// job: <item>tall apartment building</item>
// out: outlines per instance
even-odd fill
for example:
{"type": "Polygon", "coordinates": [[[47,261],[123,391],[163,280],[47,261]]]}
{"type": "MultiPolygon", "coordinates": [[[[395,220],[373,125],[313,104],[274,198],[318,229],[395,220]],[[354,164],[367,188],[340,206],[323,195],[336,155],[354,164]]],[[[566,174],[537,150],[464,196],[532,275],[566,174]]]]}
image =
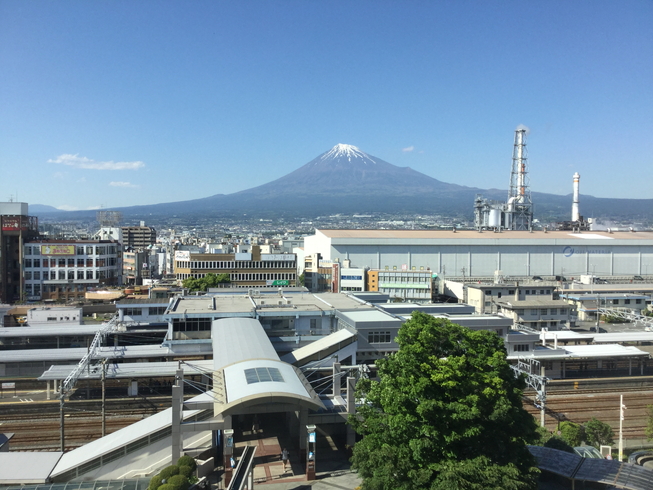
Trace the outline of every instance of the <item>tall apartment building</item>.
{"type": "Polygon", "coordinates": [[[27,300],[33,301],[46,300],[63,301],[84,299],[86,291],[105,285],[118,285],[121,272],[121,256],[120,245],[117,241],[109,240],[44,240],[34,239],[24,244],[23,252],[23,272],[24,290],[27,300]]]}
{"type": "Polygon", "coordinates": [[[0,303],[11,303],[24,300],[24,286],[21,268],[23,257],[23,244],[28,240],[38,236],[38,219],[28,215],[28,204],[17,202],[2,202],[0,206],[0,303]]]}
{"type": "Polygon", "coordinates": [[[122,227],[122,245],[126,248],[132,248],[138,250],[143,250],[156,244],[156,232],[155,228],[144,225],[144,222],[141,222],[141,226],[130,226],[122,227]]]}
{"type": "Polygon", "coordinates": [[[177,279],[181,281],[190,277],[200,278],[209,273],[220,274],[229,274],[232,287],[240,287],[256,288],[269,287],[295,286],[297,278],[297,266],[295,254],[262,254],[259,245],[251,245],[251,251],[228,254],[215,254],[195,253],[179,250],[175,251],[174,271],[177,279]]]}

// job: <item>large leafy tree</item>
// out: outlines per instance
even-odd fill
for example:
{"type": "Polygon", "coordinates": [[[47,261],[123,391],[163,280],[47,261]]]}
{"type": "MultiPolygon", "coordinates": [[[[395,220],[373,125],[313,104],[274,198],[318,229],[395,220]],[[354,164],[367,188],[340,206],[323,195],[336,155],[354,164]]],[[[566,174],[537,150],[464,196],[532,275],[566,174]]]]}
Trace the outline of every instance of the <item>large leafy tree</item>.
{"type": "Polygon", "coordinates": [[[352,463],[363,479],[362,490],[477,489],[535,489],[538,470],[525,444],[539,440],[534,419],[522,407],[521,395],[525,381],[515,377],[507,362],[503,341],[495,333],[487,331],[473,331],[445,320],[414,311],[411,320],[405,323],[399,331],[397,341],[400,347],[398,352],[379,362],[379,381],[362,380],[358,385],[358,397],[365,402],[350,422],[363,439],[354,445],[352,463]]]}

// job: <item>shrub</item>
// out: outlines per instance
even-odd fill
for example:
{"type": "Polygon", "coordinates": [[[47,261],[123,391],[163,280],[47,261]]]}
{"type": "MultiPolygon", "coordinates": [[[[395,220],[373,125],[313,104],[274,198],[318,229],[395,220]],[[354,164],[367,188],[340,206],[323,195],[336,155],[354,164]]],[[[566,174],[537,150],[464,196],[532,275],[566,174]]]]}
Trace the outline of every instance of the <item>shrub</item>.
{"type": "Polygon", "coordinates": [[[555,435],[550,438],[544,443],[544,447],[555,449],[571,453],[575,453],[574,452],[573,448],[568,444],[560,437],[555,435]]]}
{"type": "Polygon", "coordinates": [[[584,430],[588,443],[598,448],[602,445],[612,445],[614,442],[614,433],[611,426],[595,418],[591,418],[584,426],[584,430]]]}
{"type": "Polygon", "coordinates": [[[186,466],[190,467],[193,471],[195,470],[197,465],[195,459],[190,456],[186,455],[183,456],[178,459],[177,464],[180,467],[186,466]]]}
{"type": "Polygon", "coordinates": [[[189,466],[179,466],[179,475],[189,478],[194,474],[194,470],[189,466]]]}
{"type": "Polygon", "coordinates": [[[162,479],[163,479],[160,474],[158,474],[151,478],[148,488],[148,490],[157,490],[160,485],[162,485],[162,479]]]}
{"type": "Polygon", "coordinates": [[[583,426],[573,422],[569,421],[565,421],[560,424],[560,430],[562,439],[568,444],[573,447],[580,446],[584,438],[584,433],[583,426]]]}
{"type": "Polygon", "coordinates": [[[190,486],[190,482],[189,482],[188,478],[182,475],[178,474],[178,475],[173,476],[169,479],[168,484],[172,486],[174,490],[188,490],[190,486]]]}
{"type": "Polygon", "coordinates": [[[175,490],[174,486],[167,483],[162,485],[161,485],[158,490],[175,490]]]}
{"type": "Polygon", "coordinates": [[[169,480],[169,478],[175,475],[179,474],[179,467],[175,465],[172,465],[165,468],[161,471],[159,475],[164,479],[169,480]]]}

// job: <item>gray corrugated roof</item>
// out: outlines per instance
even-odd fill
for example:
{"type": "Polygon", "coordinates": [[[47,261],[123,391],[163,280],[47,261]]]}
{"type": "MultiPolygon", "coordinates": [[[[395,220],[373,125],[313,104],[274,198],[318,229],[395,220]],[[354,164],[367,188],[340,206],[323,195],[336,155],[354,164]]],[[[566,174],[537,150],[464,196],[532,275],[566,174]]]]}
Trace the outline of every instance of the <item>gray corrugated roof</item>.
{"type": "Polygon", "coordinates": [[[255,359],[265,359],[280,360],[266,333],[259,321],[251,318],[228,318],[214,321],[212,327],[212,335],[214,358],[214,369],[218,370],[235,363],[255,359]]]}

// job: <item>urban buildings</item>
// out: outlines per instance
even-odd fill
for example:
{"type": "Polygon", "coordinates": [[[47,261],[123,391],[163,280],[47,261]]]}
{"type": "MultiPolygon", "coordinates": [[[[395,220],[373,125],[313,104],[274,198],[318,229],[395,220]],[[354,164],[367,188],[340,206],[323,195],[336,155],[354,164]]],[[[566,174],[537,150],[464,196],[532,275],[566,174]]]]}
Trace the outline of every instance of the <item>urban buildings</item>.
{"type": "Polygon", "coordinates": [[[231,286],[236,287],[255,288],[295,286],[297,279],[297,262],[295,254],[263,254],[257,244],[247,248],[240,248],[241,251],[234,253],[196,253],[180,250],[175,251],[175,257],[174,272],[177,280],[182,281],[188,278],[200,278],[212,273],[217,275],[228,274],[231,286]]]}

